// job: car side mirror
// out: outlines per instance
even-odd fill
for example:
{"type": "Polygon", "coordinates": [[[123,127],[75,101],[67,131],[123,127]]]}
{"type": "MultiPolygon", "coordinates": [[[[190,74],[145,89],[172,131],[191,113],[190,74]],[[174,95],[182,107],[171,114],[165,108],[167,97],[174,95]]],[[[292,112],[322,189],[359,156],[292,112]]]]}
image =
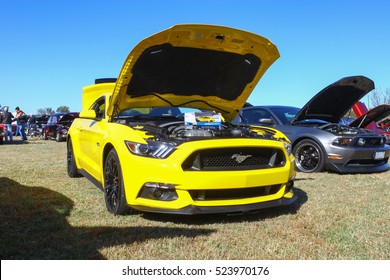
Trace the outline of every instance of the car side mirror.
{"type": "Polygon", "coordinates": [[[273,123],[272,119],[268,118],[261,118],[260,120],[259,118],[259,123],[264,124],[272,125],[273,123]]]}
{"type": "Polygon", "coordinates": [[[82,110],[79,115],[80,118],[95,119],[97,116],[95,111],[93,110],[82,110]]]}

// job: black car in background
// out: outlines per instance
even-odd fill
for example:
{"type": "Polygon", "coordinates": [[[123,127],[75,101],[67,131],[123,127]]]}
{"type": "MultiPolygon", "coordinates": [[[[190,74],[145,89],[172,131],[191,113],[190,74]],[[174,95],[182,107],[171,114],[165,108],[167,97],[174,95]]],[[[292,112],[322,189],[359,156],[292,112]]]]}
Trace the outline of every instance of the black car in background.
{"type": "Polygon", "coordinates": [[[74,112],[70,113],[56,113],[51,115],[43,129],[43,138],[46,140],[50,139],[54,139],[58,142],[64,141],[66,137],[69,128],[75,118],[79,117],[79,113],[77,112],[74,112]]]}

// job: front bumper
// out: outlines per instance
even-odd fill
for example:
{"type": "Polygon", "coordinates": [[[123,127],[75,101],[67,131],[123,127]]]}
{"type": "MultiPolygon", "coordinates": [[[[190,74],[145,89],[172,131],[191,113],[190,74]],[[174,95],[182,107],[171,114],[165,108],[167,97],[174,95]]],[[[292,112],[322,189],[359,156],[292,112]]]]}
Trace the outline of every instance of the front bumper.
{"type": "Polygon", "coordinates": [[[339,147],[333,146],[327,151],[328,157],[326,164],[326,169],[332,171],[340,173],[373,173],[386,171],[390,169],[390,165],[388,164],[388,160],[390,156],[390,146],[386,145],[384,147],[374,148],[357,148],[339,147]],[[379,152],[384,152],[384,157],[380,159],[375,159],[375,154],[379,152]],[[328,158],[331,156],[337,155],[340,158],[328,158]]]}
{"type": "Polygon", "coordinates": [[[276,200],[257,203],[245,205],[225,206],[195,206],[191,205],[180,209],[172,209],[156,208],[144,206],[130,206],[133,208],[140,211],[161,213],[170,214],[193,215],[206,214],[232,213],[238,213],[253,212],[262,209],[275,207],[282,206],[286,206],[290,205],[296,201],[297,197],[296,195],[292,194],[290,198],[283,197],[283,198],[276,200]]]}
{"type": "MultiPolygon", "coordinates": [[[[293,190],[293,182],[296,173],[295,166],[295,160],[292,155],[288,155],[283,142],[271,140],[245,139],[229,139],[197,141],[182,144],[175,152],[165,159],[159,159],[134,155],[129,151],[126,145],[120,144],[116,145],[123,181],[123,185],[126,202],[131,208],[151,212],[185,214],[189,215],[211,213],[232,213],[253,211],[265,208],[292,204],[296,199],[293,190]],[[200,170],[188,169],[185,163],[187,159],[197,151],[219,149],[225,153],[230,146],[235,154],[237,147],[249,148],[263,147],[281,150],[286,157],[281,158],[279,153],[272,153],[269,162],[277,162],[278,164],[255,168],[247,168],[231,170],[200,170]]],[[[104,177],[102,173],[90,174],[86,171],[80,170],[83,175],[100,187],[104,187],[104,177]]],[[[89,167],[89,171],[93,169],[84,158],[81,163],[81,156],[76,162],[78,168],[89,167]]],[[[104,166],[103,156],[98,166],[104,166]]]]}
{"type": "Polygon", "coordinates": [[[386,162],[382,161],[381,162],[368,164],[346,164],[328,163],[327,165],[327,169],[333,171],[340,173],[377,173],[386,171],[390,169],[390,165],[386,162]]]}

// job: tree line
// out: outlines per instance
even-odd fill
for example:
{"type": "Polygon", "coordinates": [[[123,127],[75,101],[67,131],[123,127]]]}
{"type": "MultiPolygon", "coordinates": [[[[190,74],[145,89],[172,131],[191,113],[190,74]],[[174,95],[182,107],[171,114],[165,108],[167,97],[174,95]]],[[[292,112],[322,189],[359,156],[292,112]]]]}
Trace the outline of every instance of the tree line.
{"type": "Polygon", "coordinates": [[[67,106],[59,106],[55,112],[52,108],[41,108],[37,110],[37,114],[40,115],[49,115],[53,114],[57,112],[69,113],[70,112],[70,108],[67,106]]]}

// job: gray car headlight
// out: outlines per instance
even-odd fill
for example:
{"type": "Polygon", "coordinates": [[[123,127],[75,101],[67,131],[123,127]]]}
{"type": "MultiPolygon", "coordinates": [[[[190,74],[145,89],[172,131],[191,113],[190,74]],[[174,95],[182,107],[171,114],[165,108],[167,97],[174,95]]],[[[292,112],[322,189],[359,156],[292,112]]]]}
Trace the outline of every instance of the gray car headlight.
{"type": "Polygon", "coordinates": [[[340,138],[336,138],[333,142],[333,145],[340,146],[345,146],[349,145],[350,141],[351,143],[352,138],[348,137],[338,137],[340,138]]]}
{"type": "Polygon", "coordinates": [[[147,140],[147,144],[137,143],[135,142],[125,141],[126,145],[132,154],[136,155],[141,156],[156,158],[162,159],[166,158],[175,150],[175,146],[172,144],[164,142],[153,141],[147,140]]]}

